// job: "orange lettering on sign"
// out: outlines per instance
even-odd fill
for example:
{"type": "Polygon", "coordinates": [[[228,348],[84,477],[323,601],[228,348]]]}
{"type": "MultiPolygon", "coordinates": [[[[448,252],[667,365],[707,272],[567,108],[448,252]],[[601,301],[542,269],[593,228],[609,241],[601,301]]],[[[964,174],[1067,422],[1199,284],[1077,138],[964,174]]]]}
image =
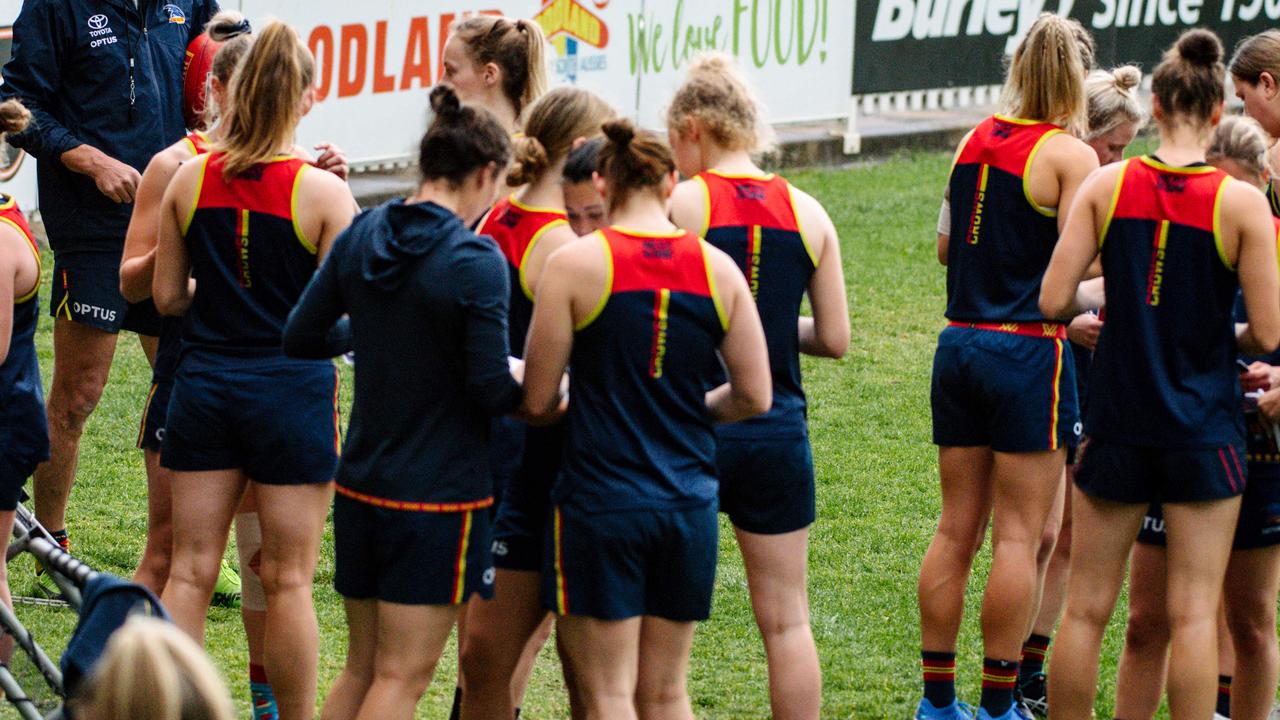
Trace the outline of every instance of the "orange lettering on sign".
{"type": "Polygon", "coordinates": [[[373,92],[376,94],[394,91],[396,86],[396,76],[386,73],[386,59],[388,22],[384,20],[377,22],[375,31],[373,92]]]}
{"type": "Polygon", "coordinates": [[[422,89],[432,85],[428,19],[424,17],[415,17],[410,21],[409,34],[405,54],[404,66],[401,75],[400,87],[402,91],[411,89],[415,81],[422,89]]]}
{"type": "Polygon", "coordinates": [[[341,27],[340,36],[340,71],[338,75],[338,97],[349,97],[359,94],[365,87],[367,64],[368,32],[363,24],[349,24],[341,27]]]}

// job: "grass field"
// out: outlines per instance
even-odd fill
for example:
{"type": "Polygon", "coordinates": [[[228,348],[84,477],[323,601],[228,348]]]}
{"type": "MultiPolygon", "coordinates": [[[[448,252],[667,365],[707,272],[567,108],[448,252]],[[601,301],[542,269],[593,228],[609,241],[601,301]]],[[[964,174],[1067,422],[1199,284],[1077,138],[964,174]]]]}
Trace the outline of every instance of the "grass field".
{"type": "MultiPolygon", "coordinates": [[[[918,153],[837,172],[805,172],[791,178],[826,204],[841,233],[851,304],[853,345],[844,361],[805,361],[818,482],[818,513],[810,556],[813,623],[825,676],[825,718],[910,718],[919,693],[918,624],[915,601],[916,572],[936,522],[939,506],[935,449],[930,443],[928,384],[934,339],[943,322],[944,272],[935,259],[933,226],[950,156],[944,153],[918,153]]],[[[137,420],[150,378],[145,361],[133,337],[125,337],[103,401],[87,427],[69,520],[74,551],[99,568],[128,575],[142,551],[145,528],[145,484],[140,453],[133,448],[137,420]]],[[[722,526],[719,575],[713,618],[698,630],[692,661],[691,692],[697,716],[709,718],[763,718],[769,715],[764,654],[751,617],[743,569],[728,528],[722,526]]],[[[321,694],[327,689],[345,657],[345,626],[339,600],[332,589],[332,536],[328,536],[315,583],[321,631],[321,694]]],[[[209,650],[247,714],[245,648],[236,611],[215,608],[209,626],[209,650]]],[[[989,556],[980,557],[958,650],[961,697],[976,704],[981,655],[977,605],[989,556]]],[[[547,651],[540,663],[524,709],[529,718],[568,717],[553,653],[547,651]]],[[[20,606],[19,611],[50,650],[59,651],[75,622],[70,611],[20,606]]],[[[455,673],[454,652],[450,649],[417,713],[420,718],[446,718],[455,673]]],[[[1108,718],[1121,630],[1114,624],[1106,642],[1098,716],[1108,718]]],[[[49,319],[44,317],[39,338],[46,385],[51,371],[49,319]]],[[[15,589],[22,593],[30,573],[26,566],[13,569],[15,589]]]]}

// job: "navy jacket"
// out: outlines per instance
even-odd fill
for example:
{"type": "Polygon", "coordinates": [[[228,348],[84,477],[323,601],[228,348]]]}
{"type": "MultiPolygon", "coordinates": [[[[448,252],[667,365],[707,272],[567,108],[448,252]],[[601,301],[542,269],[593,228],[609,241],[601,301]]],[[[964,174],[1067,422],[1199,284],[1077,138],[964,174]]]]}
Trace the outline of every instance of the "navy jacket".
{"type": "Polygon", "coordinates": [[[356,359],[354,403],[336,480],[341,494],[396,503],[421,503],[424,510],[486,505],[493,493],[488,451],[490,417],[513,411],[521,400],[520,387],[509,373],[507,324],[509,293],[506,262],[491,240],[474,235],[452,212],[432,203],[408,204],[394,201],[361,215],[339,238],[292,313],[284,331],[284,352],[297,357],[323,357],[334,352],[335,324],[343,314],[350,314],[350,336],[356,359]]]}
{"type": "Polygon", "coordinates": [[[10,137],[9,142],[37,157],[41,210],[54,250],[120,250],[133,206],[114,203],[99,192],[91,177],[74,173],[59,162],[63,153],[85,143],[142,172],[152,156],[183,137],[182,96],[185,49],[218,10],[217,0],[139,0],[136,9],[133,0],[25,0],[15,24],[11,59],[4,67],[2,97],[19,97],[33,113],[36,121],[28,131],[10,137]]]}

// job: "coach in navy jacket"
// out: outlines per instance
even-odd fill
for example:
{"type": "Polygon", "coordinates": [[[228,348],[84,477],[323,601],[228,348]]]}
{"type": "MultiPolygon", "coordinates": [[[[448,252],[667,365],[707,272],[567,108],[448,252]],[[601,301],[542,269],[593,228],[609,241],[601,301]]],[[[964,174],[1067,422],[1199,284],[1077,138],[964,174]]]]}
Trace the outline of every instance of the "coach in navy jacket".
{"type": "Polygon", "coordinates": [[[182,92],[185,49],[217,9],[215,0],[136,0],[98,0],[25,0],[15,25],[12,58],[4,67],[3,97],[19,97],[35,116],[36,123],[25,133],[11,136],[9,142],[37,157],[42,215],[55,250],[121,249],[137,181],[130,182],[133,172],[141,173],[152,156],[183,137],[182,92]]]}
{"type": "Polygon", "coordinates": [[[149,336],[159,335],[159,317],[151,304],[130,306],[119,293],[119,269],[123,244],[140,175],[153,155],[185,136],[182,96],[185,49],[217,10],[217,0],[25,0],[14,26],[12,57],[3,70],[4,82],[0,96],[20,99],[32,112],[36,121],[26,132],[9,136],[9,142],[36,157],[41,208],[54,259],[50,310],[55,319],[53,378],[48,404],[52,458],[37,470],[34,484],[37,516],[44,526],[61,538],[82,427],[101,396],[115,348],[115,333],[124,328],[149,336]]]}

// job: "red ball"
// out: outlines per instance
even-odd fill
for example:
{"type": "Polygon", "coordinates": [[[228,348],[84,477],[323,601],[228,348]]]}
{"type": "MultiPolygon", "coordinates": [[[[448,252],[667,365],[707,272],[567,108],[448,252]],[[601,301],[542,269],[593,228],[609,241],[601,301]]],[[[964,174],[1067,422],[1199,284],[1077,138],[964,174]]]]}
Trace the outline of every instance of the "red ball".
{"type": "Polygon", "coordinates": [[[187,128],[193,130],[202,129],[205,123],[204,114],[209,77],[215,56],[223,43],[212,40],[207,33],[202,33],[191,42],[186,50],[184,68],[183,113],[187,128]]]}

